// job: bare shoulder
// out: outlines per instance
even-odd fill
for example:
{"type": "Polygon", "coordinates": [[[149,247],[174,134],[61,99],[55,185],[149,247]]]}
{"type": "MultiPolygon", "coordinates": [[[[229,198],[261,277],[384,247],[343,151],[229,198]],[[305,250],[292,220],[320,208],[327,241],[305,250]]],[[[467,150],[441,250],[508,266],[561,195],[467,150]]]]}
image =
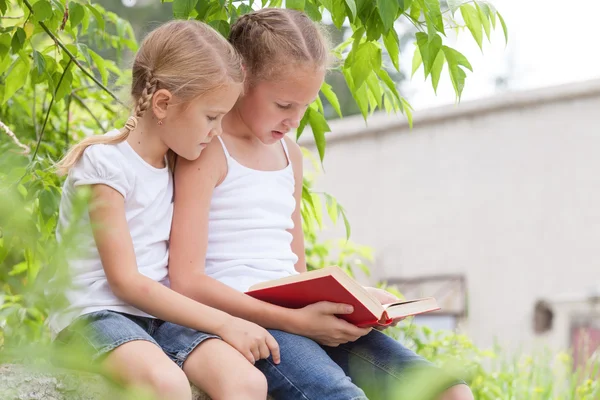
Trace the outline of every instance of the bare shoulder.
{"type": "Polygon", "coordinates": [[[175,180],[182,179],[187,179],[191,176],[202,177],[202,179],[207,179],[216,186],[224,179],[227,173],[227,162],[225,154],[221,145],[217,139],[213,139],[209,144],[201,153],[197,159],[189,161],[179,157],[177,163],[175,170],[175,180]]]}
{"type": "Polygon", "coordinates": [[[284,139],[286,144],[293,164],[298,164],[299,162],[301,166],[303,156],[302,153],[300,146],[290,137],[285,135],[284,139]]]}

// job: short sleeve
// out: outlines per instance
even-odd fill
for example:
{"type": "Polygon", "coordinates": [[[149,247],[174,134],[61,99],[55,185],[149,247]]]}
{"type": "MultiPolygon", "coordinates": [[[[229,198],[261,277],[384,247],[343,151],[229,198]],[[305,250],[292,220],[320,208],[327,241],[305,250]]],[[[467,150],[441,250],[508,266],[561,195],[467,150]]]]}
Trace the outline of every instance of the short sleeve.
{"type": "Polygon", "coordinates": [[[123,155],[114,145],[96,144],[89,147],[85,150],[81,158],[70,172],[69,176],[74,187],[85,185],[104,184],[118,191],[125,198],[130,189],[123,161],[123,155]]]}

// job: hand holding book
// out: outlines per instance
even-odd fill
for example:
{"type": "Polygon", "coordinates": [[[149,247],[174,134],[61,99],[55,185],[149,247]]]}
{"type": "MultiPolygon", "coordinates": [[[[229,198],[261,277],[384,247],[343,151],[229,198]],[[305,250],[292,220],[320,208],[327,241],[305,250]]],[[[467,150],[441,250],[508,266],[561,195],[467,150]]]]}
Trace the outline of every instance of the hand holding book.
{"type": "Polygon", "coordinates": [[[336,314],[341,318],[358,327],[377,327],[388,326],[408,316],[435,311],[440,309],[435,299],[431,297],[401,301],[395,301],[390,304],[382,304],[380,297],[386,302],[388,297],[380,293],[376,297],[338,267],[333,266],[254,285],[250,289],[246,294],[263,301],[289,308],[299,309],[322,301],[352,305],[355,309],[351,314],[345,313],[336,314]]]}

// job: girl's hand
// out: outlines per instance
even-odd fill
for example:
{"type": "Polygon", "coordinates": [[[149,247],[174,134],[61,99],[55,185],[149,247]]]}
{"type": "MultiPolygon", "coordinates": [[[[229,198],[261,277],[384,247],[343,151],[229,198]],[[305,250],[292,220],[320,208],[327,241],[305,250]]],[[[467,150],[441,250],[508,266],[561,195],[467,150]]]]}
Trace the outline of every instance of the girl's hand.
{"type": "MultiPolygon", "coordinates": [[[[365,287],[366,290],[378,300],[383,305],[384,305],[400,301],[400,299],[391,293],[382,289],[377,288],[373,287],[365,287]]],[[[400,319],[395,321],[391,324],[387,326],[383,327],[376,327],[376,329],[382,331],[390,327],[394,327],[403,319],[400,319]]]]}
{"type": "Polygon", "coordinates": [[[280,353],[279,346],[275,339],[267,330],[254,323],[235,317],[231,317],[216,333],[226,342],[237,350],[253,364],[260,359],[267,359],[271,354],[274,364],[280,364],[280,353]]]}
{"type": "Polygon", "coordinates": [[[360,328],[348,322],[337,317],[336,314],[350,314],[353,312],[352,307],[347,305],[323,301],[295,310],[291,310],[295,313],[296,321],[296,328],[294,333],[310,338],[320,344],[332,347],[336,347],[341,344],[354,341],[370,332],[372,328],[360,328]]]}

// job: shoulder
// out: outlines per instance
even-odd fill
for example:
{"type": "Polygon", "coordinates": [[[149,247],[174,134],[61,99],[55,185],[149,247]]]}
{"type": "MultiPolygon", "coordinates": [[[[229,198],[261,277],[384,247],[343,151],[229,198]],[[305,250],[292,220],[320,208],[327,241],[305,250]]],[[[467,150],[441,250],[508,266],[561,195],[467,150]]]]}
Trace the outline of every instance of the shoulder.
{"type": "Polygon", "coordinates": [[[286,145],[288,149],[289,155],[294,166],[295,169],[296,166],[301,167],[302,163],[303,156],[302,151],[299,145],[289,136],[285,136],[283,140],[285,140],[286,145]]]}
{"type": "Polygon", "coordinates": [[[203,150],[198,158],[194,160],[188,160],[178,157],[177,164],[175,170],[175,181],[186,179],[190,177],[197,177],[209,182],[216,186],[224,179],[227,173],[227,160],[223,149],[218,139],[213,139],[205,149],[203,150]]]}
{"type": "Polygon", "coordinates": [[[120,148],[120,144],[92,144],[84,150],[80,159],[71,170],[69,173],[69,177],[74,186],[102,184],[112,187],[125,197],[132,185],[132,169],[127,167],[127,160],[120,148]]]}

